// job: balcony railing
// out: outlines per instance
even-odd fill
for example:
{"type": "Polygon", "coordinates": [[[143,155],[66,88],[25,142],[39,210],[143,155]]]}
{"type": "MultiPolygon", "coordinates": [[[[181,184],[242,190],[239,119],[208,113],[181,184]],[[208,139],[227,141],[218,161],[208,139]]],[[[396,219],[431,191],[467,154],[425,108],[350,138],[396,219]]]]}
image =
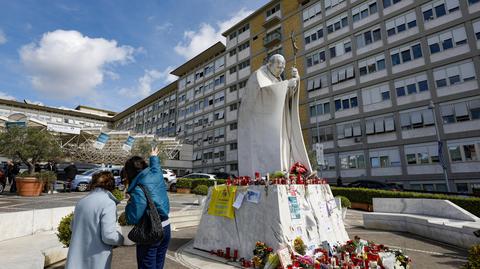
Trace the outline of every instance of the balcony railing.
{"type": "Polygon", "coordinates": [[[264,46],[267,47],[271,47],[281,42],[282,38],[280,31],[273,31],[275,32],[268,33],[264,38],[264,46]]]}

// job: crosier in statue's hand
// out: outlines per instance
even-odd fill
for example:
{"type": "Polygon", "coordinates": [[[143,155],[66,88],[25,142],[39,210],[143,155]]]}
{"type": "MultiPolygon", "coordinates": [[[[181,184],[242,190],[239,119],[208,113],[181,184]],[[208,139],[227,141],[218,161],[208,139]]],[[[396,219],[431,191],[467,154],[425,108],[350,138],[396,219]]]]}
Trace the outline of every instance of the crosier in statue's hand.
{"type": "Polygon", "coordinates": [[[288,85],[290,96],[291,96],[295,93],[298,87],[297,86],[300,79],[297,68],[293,67],[292,68],[292,74],[291,72],[292,78],[288,80],[288,85]]]}

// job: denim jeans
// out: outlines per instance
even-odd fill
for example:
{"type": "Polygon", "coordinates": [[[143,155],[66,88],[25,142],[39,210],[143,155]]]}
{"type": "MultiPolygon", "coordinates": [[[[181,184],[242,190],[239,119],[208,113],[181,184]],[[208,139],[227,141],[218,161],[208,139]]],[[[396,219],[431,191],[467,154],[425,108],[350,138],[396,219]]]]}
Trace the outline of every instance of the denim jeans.
{"type": "Polygon", "coordinates": [[[162,241],[151,245],[137,245],[136,248],[137,263],[138,269],[163,269],[165,261],[165,258],[171,236],[171,228],[169,224],[163,228],[164,230],[164,237],[162,241]]]}

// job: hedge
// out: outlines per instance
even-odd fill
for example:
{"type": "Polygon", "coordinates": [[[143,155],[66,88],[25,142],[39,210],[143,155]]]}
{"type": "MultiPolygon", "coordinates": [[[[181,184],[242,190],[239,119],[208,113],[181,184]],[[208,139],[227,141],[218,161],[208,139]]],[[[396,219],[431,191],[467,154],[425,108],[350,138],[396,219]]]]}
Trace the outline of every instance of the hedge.
{"type": "Polygon", "coordinates": [[[371,189],[361,188],[349,188],[335,187],[331,187],[334,196],[344,196],[348,198],[351,202],[356,203],[362,203],[373,204],[373,198],[414,198],[433,199],[437,199],[448,200],[473,214],[480,217],[480,198],[472,197],[464,197],[440,194],[418,193],[414,192],[392,191],[371,189]]]}
{"type": "MultiPolygon", "coordinates": [[[[214,180],[204,179],[203,179],[182,178],[178,179],[176,184],[177,188],[186,188],[195,189],[196,187],[200,185],[204,185],[208,187],[213,186],[214,186],[215,182],[214,180]]],[[[222,179],[217,179],[216,181],[218,185],[222,184],[226,184],[225,183],[226,180],[222,179]]]]}

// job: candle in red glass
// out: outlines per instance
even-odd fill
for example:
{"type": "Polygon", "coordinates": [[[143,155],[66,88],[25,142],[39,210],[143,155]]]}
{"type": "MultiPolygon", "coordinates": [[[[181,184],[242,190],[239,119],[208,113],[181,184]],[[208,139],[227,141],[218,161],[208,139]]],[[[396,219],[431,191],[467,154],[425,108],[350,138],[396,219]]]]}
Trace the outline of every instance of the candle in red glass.
{"type": "Polygon", "coordinates": [[[236,249],[234,249],[234,252],[233,257],[235,261],[238,257],[238,250],[236,249]]]}
{"type": "Polygon", "coordinates": [[[231,255],[230,257],[230,247],[226,247],[226,251],[225,256],[226,259],[230,259],[231,255]]]}
{"type": "Polygon", "coordinates": [[[294,266],[296,267],[300,267],[300,263],[298,261],[294,261],[294,266]]]}
{"type": "Polygon", "coordinates": [[[287,268],[288,269],[293,269],[293,266],[292,265],[288,265],[287,268]]]}

